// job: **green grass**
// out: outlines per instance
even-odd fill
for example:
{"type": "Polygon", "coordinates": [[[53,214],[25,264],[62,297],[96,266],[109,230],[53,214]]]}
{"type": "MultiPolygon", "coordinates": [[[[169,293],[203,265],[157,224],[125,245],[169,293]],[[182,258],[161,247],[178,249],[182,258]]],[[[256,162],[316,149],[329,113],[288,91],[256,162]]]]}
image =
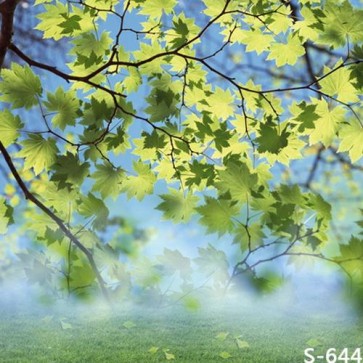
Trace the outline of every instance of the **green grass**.
{"type": "Polygon", "coordinates": [[[137,363],[168,362],[162,349],[168,349],[175,357],[175,361],[188,363],[199,362],[296,363],[304,363],[304,351],[310,339],[317,339],[321,344],[316,350],[316,354],[324,353],[328,348],[357,348],[363,346],[363,323],[358,317],[344,313],[339,306],[325,301],[317,302],[307,309],[302,305],[293,306],[291,302],[269,300],[259,304],[251,304],[211,300],[208,309],[195,312],[189,312],[180,307],[160,310],[151,308],[125,309],[116,313],[103,309],[95,309],[88,306],[79,306],[66,310],[58,308],[34,307],[14,304],[0,308],[0,362],[5,363],[30,362],[45,363],[58,362],[98,362],[137,363]],[[235,339],[236,335],[249,344],[249,348],[239,349],[235,339]],[[230,333],[224,341],[216,338],[221,331],[230,333]],[[232,356],[226,360],[218,355],[222,352],[227,352],[232,356]],[[122,324],[131,320],[136,326],[127,328],[122,324]],[[149,349],[154,346],[160,349],[154,354],[150,353],[149,349]],[[72,328],[66,326],[61,327],[61,318],[64,323],[70,323],[72,328]]]}

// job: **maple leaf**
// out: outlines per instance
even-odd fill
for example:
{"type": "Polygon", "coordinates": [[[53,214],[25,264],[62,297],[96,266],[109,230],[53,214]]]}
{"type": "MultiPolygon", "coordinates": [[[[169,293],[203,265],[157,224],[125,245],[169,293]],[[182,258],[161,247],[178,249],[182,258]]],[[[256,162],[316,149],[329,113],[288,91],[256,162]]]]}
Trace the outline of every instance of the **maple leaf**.
{"type": "Polygon", "coordinates": [[[299,104],[298,104],[294,111],[299,113],[295,116],[295,120],[298,121],[298,130],[299,132],[303,132],[307,129],[313,129],[315,126],[314,122],[318,119],[319,119],[319,117],[315,112],[317,105],[315,104],[308,104],[304,101],[303,101],[299,104]]]}
{"type": "Polygon", "coordinates": [[[293,26],[293,29],[297,31],[300,37],[302,37],[305,42],[307,40],[314,41],[318,38],[319,34],[317,28],[316,28],[319,23],[319,21],[312,10],[308,7],[305,6],[301,8],[300,13],[302,18],[301,20],[297,20],[293,26]]]}
{"type": "Polygon", "coordinates": [[[89,174],[89,168],[90,164],[86,162],[81,163],[77,155],[67,152],[66,155],[59,156],[55,162],[54,167],[54,173],[51,178],[51,180],[58,182],[59,187],[63,188],[67,186],[81,185],[84,180],[89,174]]]}
{"type": "Polygon", "coordinates": [[[319,117],[315,122],[315,128],[311,131],[309,139],[310,144],[321,142],[326,146],[330,146],[338,130],[340,124],[344,119],[345,114],[345,110],[341,106],[337,106],[330,110],[329,104],[323,99],[321,100],[315,100],[315,104],[317,105],[315,112],[319,117]]]}
{"type": "Polygon", "coordinates": [[[59,86],[54,94],[50,93],[47,94],[48,101],[44,102],[45,105],[49,111],[55,111],[58,113],[52,119],[52,123],[57,127],[64,130],[67,125],[75,125],[75,120],[77,117],[77,113],[79,109],[80,103],[74,91],[68,91],[66,92],[59,86]]]}
{"type": "Polygon", "coordinates": [[[0,100],[6,102],[11,103],[12,108],[19,108],[23,107],[29,109],[38,103],[38,97],[42,94],[42,89],[39,77],[34,74],[29,66],[22,66],[13,62],[10,69],[3,69],[1,73],[2,81],[0,84],[0,100]]]}
{"type": "Polygon", "coordinates": [[[95,197],[92,193],[88,193],[88,195],[81,198],[81,201],[78,210],[81,215],[87,218],[94,217],[96,218],[92,221],[92,225],[97,229],[105,229],[109,212],[102,199],[95,197]]]}
{"type": "Polygon", "coordinates": [[[8,229],[8,226],[14,222],[12,215],[13,215],[13,208],[7,204],[3,199],[4,198],[0,197],[0,235],[2,234],[6,234],[8,229]]]}
{"type": "MultiPolygon", "coordinates": [[[[350,81],[351,77],[351,71],[345,67],[340,68],[334,71],[328,67],[324,67],[324,74],[332,72],[330,75],[322,79],[319,83],[321,87],[321,91],[326,94],[330,96],[335,97],[340,101],[347,103],[359,102],[358,91],[350,81]]],[[[339,62],[332,68],[334,69],[339,67],[339,62]]]]}
{"type": "Polygon", "coordinates": [[[80,30],[81,28],[79,23],[82,18],[78,15],[73,15],[69,16],[68,13],[62,13],[64,14],[60,14],[64,17],[65,20],[58,25],[60,26],[58,27],[63,28],[62,33],[63,34],[72,34],[75,30],[79,29],[80,30]]]}
{"type": "Polygon", "coordinates": [[[262,123],[260,127],[260,136],[256,138],[256,142],[259,143],[258,150],[260,152],[269,152],[274,154],[278,154],[281,149],[285,148],[288,144],[288,136],[291,134],[284,128],[280,133],[277,126],[269,123],[262,123]]]}
{"type": "Polygon", "coordinates": [[[162,16],[163,12],[168,13],[170,13],[174,8],[176,4],[176,0],[148,0],[139,12],[139,14],[149,16],[152,18],[159,18],[162,16]]]}
{"type": "Polygon", "coordinates": [[[328,0],[324,8],[323,16],[320,17],[320,21],[323,23],[324,31],[320,33],[319,42],[335,47],[339,47],[344,45],[348,39],[354,43],[360,41],[363,30],[363,10],[358,10],[353,8],[349,1],[343,1],[341,4],[333,0],[328,0]]]}
{"type": "Polygon", "coordinates": [[[204,5],[205,3],[206,9],[203,10],[204,14],[210,17],[214,17],[220,14],[222,11],[225,5],[226,4],[224,0],[203,0],[204,5]]]}
{"type": "Polygon", "coordinates": [[[358,120],[354,119],[348,124],[344,124],[341,128],[339,132],[339,136],[341,140],[338,150],[338,152],[348,152],[350,158],[353,163],[359,160],[363,155],[363,128],[361,124],[360,124],[358,120]]]}
{"type": "Polygon", "coordinates": [[[272,42],[274,38],[271,34],[265,34],[262,30],[258,28],[254,30],[243,30],[237,34],[239,37],[235,39],[236,41],[246,45],[246,51],[249,52],[255,51],[258,55],[265,51],[269,50],[272,42]]]}
{"type": "Polygon", "coordinates": [[[154,185],[156,181],[156,176],[151,170],[150,166],[145,164],[141,162],[134,162],[133,165],[136,175],[132,176],[128,176],[127,178],[122,181],[121,190],[126,192],[128,198],[135,197],[139,200],[142,200],[147,194],[151,194],[154,188],[154,185]]]}
{"type": "Polygon", "coordinates": [[[194,209],[199,199],[198,197],[190,193],[184,194],[181,190],[169,189],[169,194],[164,194],[159,196],[164,200],[155,208],[163,212],[164,218],[173,220],[175,222],[187,222],[195,211],[194,209]]]}
{"type": "Polygon", "coordinates": [[[230,202],[226,200],[220,200],[210,197],[205,197],[205,204],[201,206],[196,208],[201,216],[200,223],[206,227],[208,233],[212,233],[216,232],[220,235],[231,232],[234,227],[233,217],[237,215],[239,211],[238,207],[230,202]]]}
{"type": "Polygon", "coordinates": [[[229,162],[224,170],[217,171],[220,179],[220,181],[217,185],[217,188],[223,193],[227,192],[229,191],[233,200],[240,202],[246,201],[247,197],[250,193],[251,189],[255,187],[258,179],[257,174],[251,173],[247,165],[243,163],[237,164],[233,162],[229,162]]]}
{"type": "Polygon", "coordinates": [[[269,56],[268,54],[267,60],[274,60],[278,68],[285,65],[293,65],[297,62],[298,58],[305,54],[305,50],[301,43],[298,36],[294,36],[290,34],[287,39],[287,43],[279,43],[275,42],[271,44],[270,51],[269,56]]]}
{"type": "Polygon", "coordinates": [[[340,255],[334,258],[338,263],[342,263],[344,267],[353,274],[358,276],[363,277],[363,240],[356,237],[352,236],[348,244],[340,244],[340,255]]]}
{"type": "Polygon", "coordinates": [[[121,189],[121,183],[124,179],[124,171],[121,169],[114,169],[111,165],[107,164],[100,164],[96,166],[96,171],[91,175],[95,182],[92,188],[92,191],[96,191],[100,192],[101,196],[104,198],[111,196],[115,198],[118,196],[121,189]]]}
{"type": "Polygon", "coordinates": [[[19,130],[24,126],[21,121],[19,116],[14,116],[8,109],[4,109],[6,110],[0,111],[0,139],[3,144],[6,147],[15,142],[19,135],[19,130]]]}
{"type": "Polygon", "coordinates": [[[212,114],[221,119],[225,120],[233,114],[234,107],[233,105],[234,99],[230,91],[231,90],[224,90],[218,87],[217,87],[208,99],[208,103],[210,106],[210,110],[212,114]]]}
{"type": "Polygon", "coordinates": [[[58,150],[55,140],[51,138],[45,139],[41,135],[37,134],[30,134],[28,139],[21,142],[23,148],[18,152],[17,156],[25,159],[24,166],[25,169],[33,168],[35,175],[40,174],[43,170],[47,170],[55,163],[58,150]]]}
{"type": "Polygon", "coordinates": [[[36,29],[42,31],[43,37],[46,38],[53,38],[54,40],[58,40],[62,38],[64,33],[62,33],[63,29],[58,25],[65,20],[62,14],[67,13],[67,5],[59,2],[55,4],[45,4],[44,7],[45,11],[38,14],[37,17],[40,21],[35,28],[36,29]]]}

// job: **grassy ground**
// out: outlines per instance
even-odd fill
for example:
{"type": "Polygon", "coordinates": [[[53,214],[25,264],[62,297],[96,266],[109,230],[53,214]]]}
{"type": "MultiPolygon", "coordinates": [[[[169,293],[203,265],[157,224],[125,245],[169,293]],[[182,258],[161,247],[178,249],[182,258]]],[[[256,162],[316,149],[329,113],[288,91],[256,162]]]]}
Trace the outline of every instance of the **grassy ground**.
{"type": "Polygon", "coordinates": [[[17,303],[0,307],[0,362],[6,363],[29,362],[59,362],[64,363],[69,362],[146,363],[175,361],[188,363],[201,362],[294,363],[304,362],[304,349],[311,345],[316,347],[316,354],[324,353],[328,348],[363,348],[363,321],[356,316],[343,313],[339,306],[325,301],[318,302],[307,308],[302,303],[292,307],[293,302],[269,301],[259,304],[211,301],[208,309],[190,313],[181,308],[158,310],[149,308],[129,309],[112,313],[106,310],[79,306],[68,310],[40,307],[32,307],[17,303]]]}

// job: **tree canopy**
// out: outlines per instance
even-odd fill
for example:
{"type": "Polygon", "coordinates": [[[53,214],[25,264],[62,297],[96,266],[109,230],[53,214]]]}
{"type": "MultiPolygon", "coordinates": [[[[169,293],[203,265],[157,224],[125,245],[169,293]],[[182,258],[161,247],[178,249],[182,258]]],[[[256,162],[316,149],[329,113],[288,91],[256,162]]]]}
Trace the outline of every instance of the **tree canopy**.
{"type": "Polygon", "coordinates": [[[192,2],[172,0],[52,0],[36,0],[35,35],[45,41],[61,42],[66,48],[66,61],[44,59],[42,52],[31,56],[12,37],[16,0],[5,0],[0,6],[2,21],[0,41],[0,61],[10,54],[14,60],[9,67],[1,70],[0,99],[4,107],[0,113],[0,133],[1,169],[4,178],[0,196],[0,233],[7,234],[2,243],[8,246],[14,245],[11,223],[22,227],[24,235],[33,240],[33,247],[26,251],[16,250],[29,279],[69,294],[82,294],[98,286],[106,297],[126,293],[132,283],[142,281],[146,288],[158,284],[161,264],[166,271],[178,272],[189,287],[191,262],[177,250],[166,249],[156,265],[143,259],[141,266],[151,265],[147,276],[133,275],[121,257],[125,254],[125,239],[131,239],[131,244],[146,238],[145,233],[109,211],[109,203],[123,194],[141,201],[148,195],[156,193],[161,201],[156,206],[165,219],[181,224],[197,218],[207,233],[231,236],[240,251],[238,262],[231,266],[225,253],[212,245],[199,250],[200,255],[195,262],[208,266],[217,260],[222,271],[213,277],[227,290],[237,276],[248,276],[255,286],[264,288],[271,285],[271,274],[265,274],[258,268],[284,256],[296,264],[300,258],[320,259],[338,267],[359,287],[363,278],[363,241],[360,235],[363,222],[360,214],[363,143],[362,97],[363,79],[363,9],[353,1],[201,0],[192,2]],[[359,222],[353,228],[354,217],[359,222]]]}

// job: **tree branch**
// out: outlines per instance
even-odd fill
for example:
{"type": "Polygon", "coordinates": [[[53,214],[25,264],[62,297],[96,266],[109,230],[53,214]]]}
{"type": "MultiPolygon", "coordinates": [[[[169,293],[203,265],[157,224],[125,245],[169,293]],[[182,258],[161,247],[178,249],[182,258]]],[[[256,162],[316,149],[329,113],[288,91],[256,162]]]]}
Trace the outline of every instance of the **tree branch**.
{"type": "Polygon", "coordinates": [[[6,0],[0,4],[0,11],[2,18],[1,28],[0,33],[0,70],[2,68],[7,50],[11,42],[13,31],[13,22],[14,14],[18,0],[6,0]]]}

